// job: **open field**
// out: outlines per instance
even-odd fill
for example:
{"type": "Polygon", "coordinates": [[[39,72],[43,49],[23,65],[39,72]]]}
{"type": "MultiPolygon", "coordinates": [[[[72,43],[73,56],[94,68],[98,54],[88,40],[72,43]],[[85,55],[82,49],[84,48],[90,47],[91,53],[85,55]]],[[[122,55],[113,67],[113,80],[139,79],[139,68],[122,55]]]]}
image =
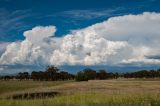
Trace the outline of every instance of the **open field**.
{"type": "Polygon", "coordinates": [[[0,98],[1,98],[11,95],[19,93],[29,92],[33,92],[43,89],[43,91],[47,91],[47,87],[52,87],[57,85],[61,85],[61,84],[73,82],[74,81],[0,81],[0,98]]]}
{"type": "Polygon", "coordinates": [[[116,80],[91,80],[87,82],[62,81],[52,81],[48,82],[44,81],[43,82],[33,81],[1,81],[0,86],[0,97],[2,98],[0,101],[1,106],[66,106],[64,105],[71,106],[118,106],[160,106],[160,83],[159,79],[142,79],[144,80],[138,79],[118,79],[116,80]],[[26,100],[28,99],[21,100],[5,99],[5,97],[20,93],[41,92],[45,92],[47,91],[52,91],[60,93],[60,95],[54,96],[56,97],[41,99],[32,99],[26,100]]]}

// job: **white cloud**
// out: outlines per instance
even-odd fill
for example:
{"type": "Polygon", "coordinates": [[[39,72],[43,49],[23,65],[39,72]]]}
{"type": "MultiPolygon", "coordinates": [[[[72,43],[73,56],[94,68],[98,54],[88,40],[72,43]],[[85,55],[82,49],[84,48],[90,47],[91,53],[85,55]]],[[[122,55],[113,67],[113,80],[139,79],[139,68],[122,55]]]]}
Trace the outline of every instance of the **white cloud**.
{"type": "Polygon", "coordinates": [[[68,35],[64,37],[60,49],[54,51],[51,59],[51,63],[60,65],[61,64],[72,64],[70,65],[78,64],[87,65],[102,64],[106,64],[107,60],[108,57],[111,56],[115,55],[118,53],[116,51],[123,48],[127,46],[127,44],[126,42],[114,41],[116,42],[110,41],[109,42],[106,38],[105,40],[104,38],[94,34],[94,32],[89,32],[89,29],[88,32],[84,31],[79,31],[74,34],[68,35]]]}
{"type": "MultiPolygon", "coordinates": [[[[62,16],[73,19],[78,20],[87,20],[91,19],[100,18],[100,17],[102,18],[111,16],[115,15],[119,15],[118,12],[118,11],[125,10],[125,8],[119,7],[115,8],[109,9],[94,9],[80,10],[71,10],[62,12],[59,14],[56,15],[61,16],[62,16]]],[[[53,15],[48,15],[51,16],[55,16],[55,14],[53,15]]]]}
{"type": "Polygon", "coordinates": [[[159,30],[160,24],[159,25],[160,19],[160,14],[156,13],[151,13],[145,12],[145,13],[138,15],[128,15],[116,17],[111,18],[104,22],[93,25],[90,27],[85,30],[87,30],[88,29],[94,31],[95,33],[100,35],[109,40],[117,41],[118,40],[122,41],[126,41],[132,44],[139,44],[145,45],[143,44],[149,45],[147,44],[152,45],[152,43],[156,43],[159,41],[160,37],[159,38],[160,32],[157,30],[159,30]],[[150,39],[151,38],[153,39],[150,39]]]}
{"type": "Polygon", "coordinates": [[[11,42],[1,42],[0,45],[0,56],[5,52],[6,48],[10,43],[11,42]]]}
{"type": "Polygon", "coordinates": [[[59,65],[100,65],[105,64],[110,65],[133,64],[133,65],[152,64],[159,64],[160,60],[158,59],[147,58],[147,56],[156,55],[156,56],[160,55],[160,47],[159,43],[160,39],[160,30],[159,32],[160,24],[160,13],[152,13],[147,12],[137,15],[128,15],[116,17],[109,18],[108,20],[101,23],[96,24],[80,30],[75,30],[68,34],[63,37],[59,38],[53,37],[56,30],[55,26],[50,26],[44,27],[40,26],[36,27],[31,30],[24,32],[25,40],[18,42],[14,42],[8,45],[6,51],[2,55],[0,59],[0,64],[13,64],[34,65],[32,64],[39,65],[46,65],[50,64],[59,65]]]}
{"type": "Polygon", "coordinates": [[[39,26],[32,29],[33,30],[26,31],[24,32],[24,36],[27,38],[25,39],[31,42],[36,45],[42,44],[41,43],[45,40],[49,40],[49,37],[53,36],[56,30],[55,26],[49,26],[45,27],[39,26]]]}
{"type": "Polygon", "coordinates": [[[0,59],[1,64],[16,64],[31,65],[35,64],[36,65],[40,65],[49,64],[48,61],[53,50],[54,51],[59,45],[60,39],[58,38],[54,38],[56,39],[51,38],[56,30],[57,29],[53,26],[49,26],[45,27],[37,26],[39,27],[36,27],[31,30],[24,32],[24,37],[25,35],[26,39],[20,42],[14,42],[7,46],[5,53],[3,53],[0,59]]]}

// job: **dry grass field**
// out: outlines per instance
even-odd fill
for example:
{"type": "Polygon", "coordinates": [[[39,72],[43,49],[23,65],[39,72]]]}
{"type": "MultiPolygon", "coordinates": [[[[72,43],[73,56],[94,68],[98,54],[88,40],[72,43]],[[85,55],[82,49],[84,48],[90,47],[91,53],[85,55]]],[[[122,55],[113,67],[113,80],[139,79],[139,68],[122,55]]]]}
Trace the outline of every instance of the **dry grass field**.
{"type": "Polygon", "coordinates": [[[114,80],[90,80],[87,82],[62,81],[49,81],[51,82],[43,81],[1,81],[0,84],[0,95],[1,99],[0,102],[0,106],[54,106],[66,106],[64,105],[71,106],[120,106],[160,106],[160,83],[159,79],[116,79],[114,80]],[[11,96],[16,94],[36,92],[50,92],[52,91],[57,92],[60,94],[58,95],[50,98],[32,99],[20,99],[16,100],[12,99],[6,99],[6,97],[11,96]]]}

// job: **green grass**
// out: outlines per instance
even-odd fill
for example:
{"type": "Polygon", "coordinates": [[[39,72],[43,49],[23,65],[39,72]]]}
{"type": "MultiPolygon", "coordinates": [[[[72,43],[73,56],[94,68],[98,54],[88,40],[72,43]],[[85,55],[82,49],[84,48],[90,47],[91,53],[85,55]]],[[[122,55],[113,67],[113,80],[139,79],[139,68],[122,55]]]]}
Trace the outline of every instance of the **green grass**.
{"type": "Polygon", "coordinates": [[[160,95],[151,95],[147,94],[141,95],[109,95],[93,93],[87,93],[85,94],[79,94],[71,95],[61,96],[53,98],[44,99],[26,100],[0,100],[0,102],[1,106],[160,106],[160,95]]]}

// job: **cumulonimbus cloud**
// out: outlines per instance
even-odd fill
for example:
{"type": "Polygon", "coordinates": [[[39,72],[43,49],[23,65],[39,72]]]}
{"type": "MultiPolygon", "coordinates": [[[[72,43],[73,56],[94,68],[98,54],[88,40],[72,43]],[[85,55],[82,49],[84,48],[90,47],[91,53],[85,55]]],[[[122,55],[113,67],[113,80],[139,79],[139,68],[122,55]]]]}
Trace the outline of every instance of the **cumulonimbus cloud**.
{"type": "Polygon", "coordinates": [[[109,19],[101,23],[96,24],[83,29],[77,30],[73,30],[71,33],[59,38],[53,36],[56,30],[56,26],[45,26],[47,27],[39,26],[35,27],[31,30],[24,32],[25,39],[22,41],[12,43],[8,45],[5,52],[1,55],[0,60],[0,64],[10,64],[14,65],[16,64],[31,65],[35,64],[36,65],[92,65],[100,65],[104,64],[111,65],[132,64],[136,65],[145,64],[160,64],[160,60],[155,58],[147,58],[155,55],[160,55],[160,47],[159,43],[160,39],[160,30],[159,32],[160,24],[160,13],[154,13],[147,12],[137,15],[128,15],[109,18],[109,19]]]}

